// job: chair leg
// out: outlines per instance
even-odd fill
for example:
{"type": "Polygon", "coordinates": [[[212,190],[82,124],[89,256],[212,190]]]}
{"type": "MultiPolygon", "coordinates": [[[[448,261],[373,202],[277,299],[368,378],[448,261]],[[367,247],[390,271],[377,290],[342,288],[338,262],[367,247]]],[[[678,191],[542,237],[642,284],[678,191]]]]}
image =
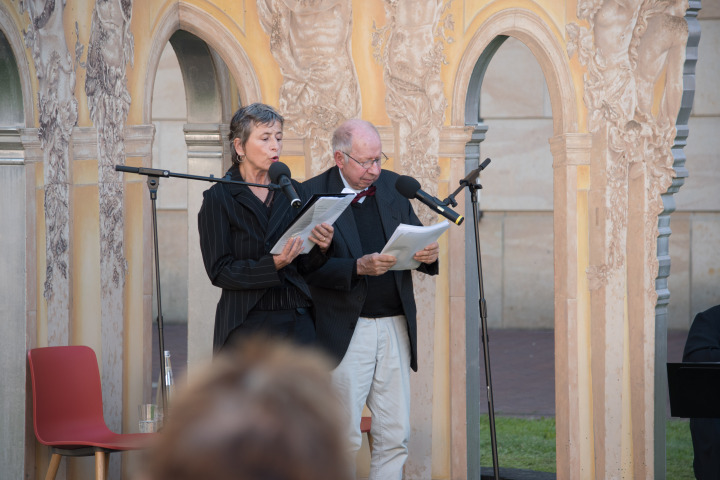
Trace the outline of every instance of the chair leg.
{"type": "Polygon", "coordinates": [[[96,480],[106,480],[107,478],[109,463],[109,453],[100,451],[96,451],[95,454],[96,480]]]}
{"type": "Polygon", "coordinates": [[[50,462],[46,476],[46,480],[54,480],[56,476],[62,457],[59,453],[53,453],[50,462]]]}

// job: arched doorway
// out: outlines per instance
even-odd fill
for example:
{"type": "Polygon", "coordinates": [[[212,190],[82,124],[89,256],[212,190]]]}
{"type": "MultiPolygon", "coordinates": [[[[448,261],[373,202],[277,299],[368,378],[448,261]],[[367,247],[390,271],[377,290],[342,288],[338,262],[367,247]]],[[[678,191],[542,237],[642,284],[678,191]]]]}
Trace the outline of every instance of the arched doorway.
{"type": "MultiPolygon", "coordinates": [[[[479,115],[476,130],[484,132],[477,147],[480,161],[489,157],[493,162],[482,172],[480,182],[484,186],[478,195],[481,214],[479,222],[485,300],[490,341],[490,364],[493,371],[494,410],[497,416],[555,417],[553,357],[554,300],[553,291],[553,199],[552,156],[547,142],[552,135],[552,117],[547,89],[541,69],[529,49],[520,40],[500,35],[477,62],[476,71],[483,70],[481,82],[467,101],[477,101],[473,108],[479,115]],[[494,359],[501,349],[513,349],[513,374],[509,375],[507,358],[501,364],[494,359]],[[533,393],[533,402],[524,402],[514,393],[519,386],[533,393]]],[[[466,307],[469,317],[478,310],[475,264],[468,258],[466,275],[468,286],[466,307]]],[[[484,424],[488,409],[482,393],[479,400],[481,418],[484,424]]],[[[486,385],[485,372],[481,367],[478,392],[486,385]]],[[[480,442],[487,447],[487,436],[483,434],[480,442]]],[[[469,245],[474,245],[474,238],[465,238],[469,245]]],[[[504,442],[501,436],[497,442],[501,448],[504,442]]]]}
{"type": "MultiPolygon", "coordinates": [[[[532,12],[521,9],[508,9],[492,16],[479,27],[466,50],[455,81],[452,118],[453,125],[474,126],[473,138],[466,147],[466,169],[475,168],[481,157],[481,143],[485,138],[487,126],[482,119],[480,108],[480,93],[488,64],[508,36],[523,43],[530,51],[539,65],[546,82],[552,114],[550,148],[552,155],[553,226],[552,232],[554,278],[554,305],[556,404],[556,439],[558,474],[570,465],[570,441],[582,449],[591,449],[592,445],[578,442],[582,428],[577,417],[573,417],[570,412],[577,409],[579,386],[575,366],[571,371],[569,360],[578,358],[577,344],[574,340],[583,328],[577,321],[579,306],[577,302],[578,279],[576,271],[579,235],[576,212],[578,205],[578,170],[589,164],[590,138],[586,134],[577,134],[577,107],[566,55],[559,41],[546,25],[532,12]]],[[[480,359],[471,357],[478,349],[478,325],[470,325],[472,309],[477,309],[477,303],[470,299],[467,303],[468,314],[467,343],[468,477],[478,477],[480,439],[473,425],[480,417],[478,405],[485,400],[476,393],[481,391],[478,385],[471,385],[471,377],[479,379],[480,359]]],[[[477,273],[467,270],[468,286],[467,296],[474,295],[477,300],[476,287],[469,282],[477,273]]],[[[474,238],[465,238],[469,257],[474,244],[474,238]]]]}
{"type": "MultiPolygon", "coordinates": [[[[162,52],[157,69],[152,100],[152,122],[155,128],[152,167],[178,173],[205,176],[221,176],[227,166],[223,153],[225,133],[230,116],[240,101],[238,92],[223,60],[205,41],[184,30],[177,30],[170,38],[162,52]]],[[[193,350],[197,357],[209,357],[210,352],[208,342],[212,333],[212,314],[218,293],[209,283],[202,267],[198,249],[196,219],[202,198],[202,191],[210,187],[209,183],[170,177],[162,181],[157,200],[158,237],[160,255],[160,271],[164,325],[181,328],[168,328],[167,332],[189,332],[175,353],[166,342],[165,347],[170,350],[177,373],[185,373],[188,350],[193,350]]],[[[153,319],[157,318],[157,291],[153,290],[153,319]]],[[[159,358],[158,347],[154,341],[153,363],[159,358]]]]}

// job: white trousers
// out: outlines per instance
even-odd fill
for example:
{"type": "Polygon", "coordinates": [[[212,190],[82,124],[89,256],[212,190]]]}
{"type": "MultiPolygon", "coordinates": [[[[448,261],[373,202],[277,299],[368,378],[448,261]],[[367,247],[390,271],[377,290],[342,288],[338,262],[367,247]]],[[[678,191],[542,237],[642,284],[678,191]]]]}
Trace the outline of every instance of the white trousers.
{"type": "Polygon", "coordinates": [[[340,364],[331,374],[346,411],[347,426],[350,443],[350,458],[354,461],[362,441],[360,425],[363,408],[366,403],[372,415],[371,438],[371,463],[369,480],[401,480],[404,464],[408,455],[408,442],[410,431],[410,353],[409,338],[405,315],[375,319],[359,317],[349,347],[340,364]]]}

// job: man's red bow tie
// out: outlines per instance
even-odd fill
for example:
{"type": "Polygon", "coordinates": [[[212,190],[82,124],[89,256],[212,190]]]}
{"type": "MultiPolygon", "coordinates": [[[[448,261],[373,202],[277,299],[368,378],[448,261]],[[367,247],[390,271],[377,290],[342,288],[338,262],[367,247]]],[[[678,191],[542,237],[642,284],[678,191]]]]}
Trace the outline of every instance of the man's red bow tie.
{"type": "Polygon", "coordinates": [[[375,195],[376,187],[373,185],[358,193],[352,201],[353,204],[358,202],[360,198],[367,196],[373,196],[375,195]]]}

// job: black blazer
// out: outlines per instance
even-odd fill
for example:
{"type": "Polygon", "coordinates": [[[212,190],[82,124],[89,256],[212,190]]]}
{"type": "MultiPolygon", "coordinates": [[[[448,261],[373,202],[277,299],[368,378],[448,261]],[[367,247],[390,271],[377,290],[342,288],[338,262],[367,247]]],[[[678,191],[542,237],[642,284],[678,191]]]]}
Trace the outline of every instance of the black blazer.
{"type": "Polygon", "coordinates": [[[698,313],[695,317],[689,330],[683,353],[682,362],[716,362],[720,361],[720,304],[702,312],[698,313]]]}
{"type": "MultiPolygon", "coordinates": [[[[335,222],[331,256],[324,265],[306,276],[312,295],[316,300],[313,307],[315,316],[317,341],[334,357],[337,364],[341,361],[347,349],[367,294],[367,276],[353,277],[356,260],[364,255],[353,213],[349,207],[335,222]]],[[[386,241],[400,223],[421,225],[408,199],[398,193],[394,185],[398,175],[391,171],[382,171],[375,185],[377,189],[375,195],[386,241]]],[[[400,296],[407,321],[411,351],[411,368],[417,372],[417,337],[416,314],[411,271],[394,271],[395,282],[400,296]]],[[[344,187],[337,165],[302,184],[304,196],[316,193],[336,193],[342,191],[344,187]]],[[[418,270],[433,275],[438,274],[438,262],[429,265],[421,264],[418,270]]]]}
{"type": "MultiPolygon", "coordinates": [[[[294,262],[278,271],[275,267],[273,257],[269,252],[299,211],[291,207],[288,200],[280,191],[276,191],[269,216],[263,203],[244,185],[217,183],[203,193],[204,199],[198,215],[198,224],[201,250],[206,271],[213,285],[222,288],[222,294],[216,309],[213,344],[216,351],[223,345],[232,330],[242,324],[248,313],[269,288],[288,284],[295,285],[309,300],[312,296],[301,273],[321,265],[327,259],[316,246],[306,255],[300,255],[294,262]]],[[[233,180],[243,180],[237,167],[233,166],[229,171],[233,180]]],[[[293,181],[296,191],[300,184],[293,181]]]]}

